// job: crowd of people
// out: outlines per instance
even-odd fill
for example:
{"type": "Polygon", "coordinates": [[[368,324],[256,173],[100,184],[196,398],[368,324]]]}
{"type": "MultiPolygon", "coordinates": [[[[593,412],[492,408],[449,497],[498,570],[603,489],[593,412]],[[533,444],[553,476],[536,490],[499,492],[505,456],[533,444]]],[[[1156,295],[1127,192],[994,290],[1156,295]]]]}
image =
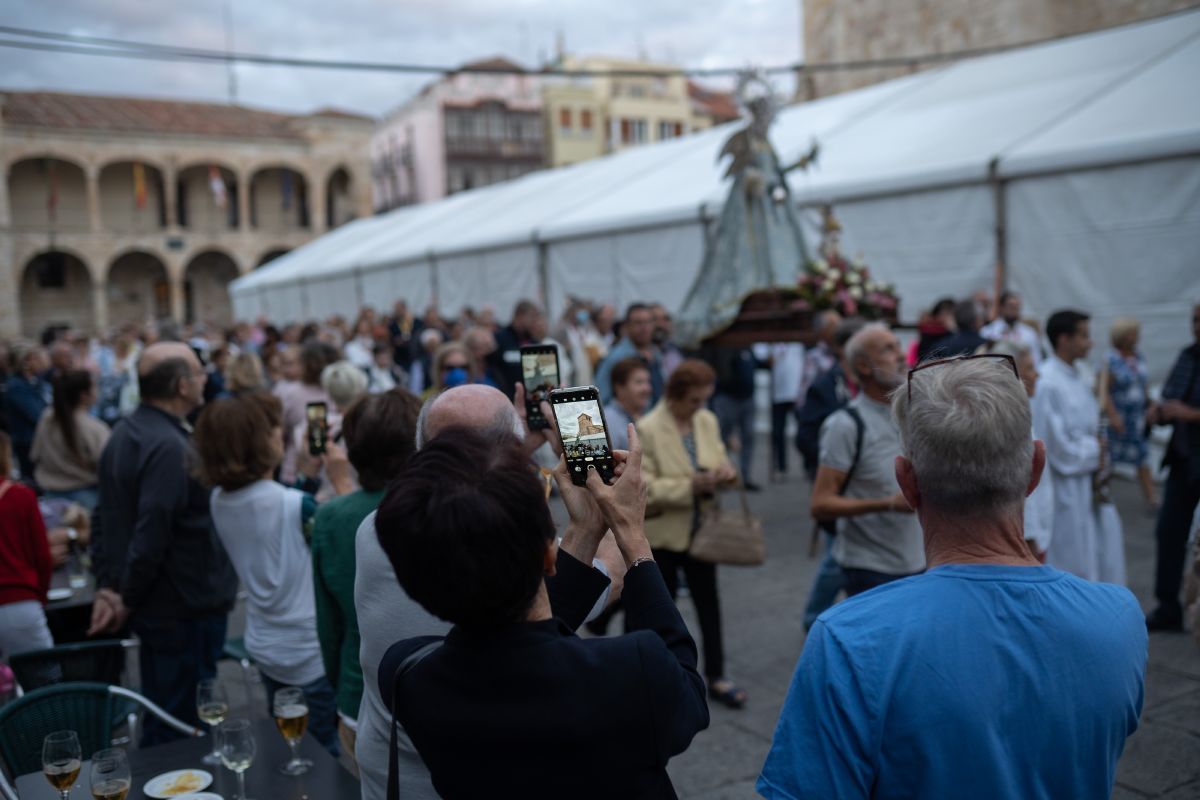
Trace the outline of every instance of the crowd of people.
{"type": "MultiPolygon", "coordinates": [[[[825,551],[802,618],[808,637],[758,788],[765,796],[944,796],[975,785],[983,796],[1090,796],[1111,790],[1117,758],[1140,713],[1148,630],[1183,630],[1185,554],[1200,493],[1200,305],[1194,311],[1192,344],[1172,368],[1158,402],[1152,402],[1135,320],[1119,320],[1099,370],[1089,369],[1089,315],[1067,309],[1048,316],[1043,332],[1023,320],[1018,294],[937,302],[922,318],[909,348],[884,324],[818,313],[811,347],[792,342],[686,352],[673,342],[670,313],[660,304],[636,302],[623,311],[574,299],[554,323],[536,302],[520,301],[504,326],[489,307],[446,320],[433,306],[417,317],[406,305],[303,324],[242,323],[223,331],[165,323],[123,328],[105,341],[63,330],[1,349],[0,655],[53,645],[43,608],[53,567],[86,552],[96,587],[89,637],[138,636],[142,692],[174,716],[196,723],[195,685],[214,676],[240,586],[244,596],[245,646],[272,696],[294,686],[307,698],[312,736],[355,766],[365,799],[385,798],[391,781],[404,797],[551,796],[673,797],[665,767],[708,723],[708,701],[740,710],[751,698],[727,673],[716,565],[689,552],[704,515],[733,484],[753,492],[756,376],[770,372],[771,477],[786,475],[793,446],[811,482],[812,543],[825,551]],[[519,352],[526,344],[557,347],[560,384],[597,386],[618,468],[610,486],[593,472],[583,487],[570,480],[557,433],[528,424],[519,352]],[[1157,608],[1144,619],[1125,582],[1122,530],[1106,488],[1115,463],[1129,465],[1158,516],[1157,608]],[[1173,425],[1165,457],[1169,475],[1159,499],[1146,444],[1153,424],[1173,425]],[[699,620],[699,652],[674,602],[685,588],[699,620]],[[546,500],[556,491],[570,521],[557,531],[546,500]],[[312,447],[312,405],[322,404],[321,448],[312,447]],[[623,611],[624,634],[607,635],[616,612],[623,611]],[[967,713],[980,706],[1014,709],[995,716],[967,713]]],[[[148,718],[142,743],[168,742],[176,732],[148,718]]]]}

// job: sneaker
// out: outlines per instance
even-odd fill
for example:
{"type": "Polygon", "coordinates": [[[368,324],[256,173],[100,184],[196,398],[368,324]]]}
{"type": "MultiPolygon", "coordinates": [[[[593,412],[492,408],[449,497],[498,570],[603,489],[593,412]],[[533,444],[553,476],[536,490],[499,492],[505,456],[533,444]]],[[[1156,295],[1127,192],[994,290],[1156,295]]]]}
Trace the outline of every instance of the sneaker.
{"type": "Polygon", "coordinates": [[[1160,631],[1165,632],[1183,632],[1182,617],[1182,613],[1172,613],[1160,607],[1149,614],[1146,618],[1147,631],[1154,632],[1160,631]]]}
{"type": "Polygon", "coordinates": [[[761,487],[757,484],[748,481],[744,483],[744,487],[745,491],[754,493],[755,492],[761,492],[761,487]]]}

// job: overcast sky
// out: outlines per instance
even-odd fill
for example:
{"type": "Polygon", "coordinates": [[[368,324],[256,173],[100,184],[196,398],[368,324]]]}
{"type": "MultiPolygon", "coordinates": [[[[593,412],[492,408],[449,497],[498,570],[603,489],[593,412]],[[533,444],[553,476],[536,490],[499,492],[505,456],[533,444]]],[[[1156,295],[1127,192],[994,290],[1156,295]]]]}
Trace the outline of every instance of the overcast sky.
{"type": "MultiPolygon", "coordinates": [[[[484,0],[230,0],[236,51],[296,57],[452,65],[500,54],[531,66],[554,53],[556,33],[562,31],[568,53],[583,55],[645,56],[690,67],[773,65],[795,62],[802,56],[801,0],[484,0]]],[[[229,71],[221,64],[170,63],[0,48],[0,89],[60,91],[227,101],[229,71]]],[[[225,49],[224,0],[169,0],[165,3],[125,0],[5,0],[4,25],[210,49],[225,49]]],[[[236,68],[239,103],[298,113],[330,106],[377,116],[397,107],[430,77],[242,65],[236,68]]],[[[790,79],[776,79],[778,92],[791,92],[790,79]]]]}

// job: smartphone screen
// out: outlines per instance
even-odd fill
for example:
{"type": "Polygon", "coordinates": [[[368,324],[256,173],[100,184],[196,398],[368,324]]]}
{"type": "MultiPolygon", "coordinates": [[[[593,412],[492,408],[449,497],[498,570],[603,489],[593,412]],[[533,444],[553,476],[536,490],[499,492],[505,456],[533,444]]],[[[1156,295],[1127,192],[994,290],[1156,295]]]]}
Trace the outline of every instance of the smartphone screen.
{"type": "Polygon", "coordinates": [[[550,428],[550,424],[541,412],[540,403],[548,398],[550,392],[558,387],[560,383],[557,349],[554,345],[523,346],[520,351],[523,381],[525,391],[527,420],[530,428],[534,430],[550,428]]]}
{"type": "Polygon", "coordinates": [[[307,444],[310,455],[321,455],[325,453],[328,433],[327,406],[322,402],[306,404],[307,432],[307,444]]]}
{"type": "Polygon", "coordinates": [[[564,389],[551,392],[550,401],[563,447],[567,468],[575,484],[582,485],[586,483],[588,468],[596,468],[605,484],[611,482],[614,466],[611,442],[596,387],[589,386],[564,389]]]}

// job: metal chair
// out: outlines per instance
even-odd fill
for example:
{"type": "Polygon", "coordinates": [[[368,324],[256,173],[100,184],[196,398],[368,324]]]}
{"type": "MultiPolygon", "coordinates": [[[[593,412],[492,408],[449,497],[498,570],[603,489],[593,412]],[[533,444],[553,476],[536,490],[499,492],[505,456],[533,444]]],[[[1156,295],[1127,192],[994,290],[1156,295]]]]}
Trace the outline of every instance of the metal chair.
{"type": "MultiPolygon", "coordinates": [[[[13,779],[20,775],[41,770],[41,752],[43,739],[50,733],[59,730],[74,730],[78,735],[84,757],[113,744],[113,720],[120,718],[117,712],[121,703],[132,702],[170,727],[188,736],[203,736],[202,731],[176,718],[148,699],[136,692],[122,687],[92,682],[74,682],[57,684],[33,690],[0,708],[0,763],[13,779]]],[[[17,796],[5,776],[0,771],[0,789],[13,799],[17,796]]]]}
{"type": "Polygon", "coordinates": [[[27,692],[50,685],[67,682],[88,681],[119,685],[124,685],[128,652],[138,646],[137,640],[102,640],[62,645],[46,649],[15,654],[9,657],[9,662],[22,692],[27,692]]]}

